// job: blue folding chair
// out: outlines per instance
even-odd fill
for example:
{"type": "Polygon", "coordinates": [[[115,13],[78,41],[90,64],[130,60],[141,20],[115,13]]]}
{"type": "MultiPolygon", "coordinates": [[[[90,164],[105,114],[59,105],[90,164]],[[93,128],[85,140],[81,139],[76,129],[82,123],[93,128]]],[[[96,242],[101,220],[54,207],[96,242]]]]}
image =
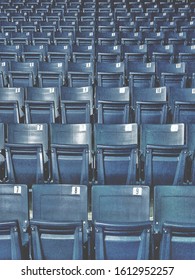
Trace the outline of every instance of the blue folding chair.
{"type": "Polygon", "coordinates": [[[109,124],[121,124],[130,123],[131,119],[130,110],[130,100],[129,87],[110,87],[112,88],[104,87],[98,87],[97,85],[96,90],[96,113],[97,121],[98,123],[109,124]]]}
{"type": "Polygon", "coordinates": [[[155,68],[155,62],[147,63],[132,61],[128,61],[126,67],[126,77],[128,81],[131,92],[132,92],[134,87],[140,87],[138,88],[149,87],[155,87],[156,83],[155,68]]]}
{"type": "Polygon", "coordinates": [[[30,187],[33,183],[43,183],[48,180],[48,129],[47,124],[7,124],[7,141],[5,144],[6,170],[8,183],[22,184],[26,184],[30,187]]]}
{"type": "Polygon", "coordinates": [[[70,45],[49,45],[47,51],[47,61],[50,62],[57,62],[61,63],[62,62],[67,63],[67,61],[69,61],[71,57],[71,50],[70,45]]]}
{"type": "MultiPolygon", "coordinates": [[[[143,43],[143,39],[142,32],[127,31],[123,31],[121,27],[120,36],[120,41],[121,45],[141,45],[143,43]]],[[[130,26],[128,21],[128,27],[130,26]]]]}
{"type": "Polygon", "coordinates": [[[0,224],[0,260],[14,260],[29,259],[29,235],[28,231],[29,221],[28,196],[28,190],[26,185],[1,184],[0,187],[0,209],[1,213],[0,224]]]}
{"type": "Polygon", "coordinates": [[[8,72],[10,68],[10,64],[9,61],[4,61],[6,62],[0,62],[0,87],[7,87],[8,85],[8,72]]]}
{"type": "Polygon", "coordinates": [[[176,186],[164,185],[162,186],[156,186],[154,190],[154,233],[159,238],[156,238],[157,244],[160,243],[159,250],[159,259],[170,260],[195,260],[195,249],[194,251],[195,244],[195,210],[194,205],[195,197],[194,186],[176,186]]]}
{"type": "Polygon", "coordinates": [[[115,63],[111,62],[97,62],[96,65],[96,78],[97,84],[98,86],[107,87],[123,87],[125,82],[125,71],[124,62],[115,63]]]}
{"type": "Polygon", "coordinates": [[[38,71],[38,83],[39,87],[60,87],[66,84],[67,66],[67,64],[63,62],[39,62],[38,71]]]}
{"type": "Polygon", "coordinates": [[[23,122],[24,118],[24,89],[22,88],[0,88],[0,122],[5,123],[18,123],[23,122]]]}
{"type": "Polygon", "coordinates": [[[157,64],[156,71],[156,73],[159,85],[162,86],[172,87],[185,88],[187,84],[187,77],[186,70],[186,66],[184,62],[178,63],[172,63],[159,61],[157,64]]]}
{"type": "Polygon", "coordinates": [[[19,45],[13,45],[15,46],[8,45],[4,46],[6,45],[0,45],[0,61],[4,62],[9,61],[20,61],[21,53],[21,46],[19,45]]]}
{"type": "Polygon", "coordinates": [[[172,117],[172,122],[175,123],[194,123],[195,121],[195,99],[194,97],[195,89],[191,88],[185,88],[181,89],[172,87],[170,87],[169,100],[169,104],[171,109],[172,117]]]}
{"type": "Polygon", "coordinates": [[[131,184],[135,184],[137,177],[137,153],[138,137],[137,124],[96,124],[94,132],[95,134],[95,157],[97,176],[97,183],[103,185],[116,184],[122,184],[126,185],[131,184]]]}
{"type": "Polygon", "coordinates": [[[40,44],[42,45],[24,45],[22,51],[21,58],[22,62],[33,62],[46,61],[47,47],[48,46],[44,45],[40,44]]]}
{"type": "MultiPolygon", "coordinates": [[[[95,45],[95,32],[91,31],[77,31],[75,35],[75,41],[76,45],[80,46],[82,45],[83,47],[83,45],[87,46],[91,46],[95,45]]],[[[90,22],[90,27],[93,26],[93,22],[90,22]]],[[[83,22],[86,24],[86,29],[87,27],[88,22],[83,22]]],[[[81,27],[81,23],[79,23],[80,28],[81,27]]],[[[89,29],[89,26],[88,27],[89,29]]]]}
{"type": "Polygon", "coordinates": [[[51,156],[51,161],[52,183],[78,184],[89,185],[90,168],[92,161],[91,150],[92,146],[91,141],[91,124],[50,124],[50,134],[51,156]]]}
{"type": "Polygon", "coordinates": [[[112,46],[108,45],[97,45],[96,50],[96,57],[98,62],[114,62],[116,63],[121,61],[121,49],[120,45],[116,45],[112,46]]]}
{"type": "Polygon", "coordinates": [[[128,61],[133,61],[146,62],[147,60],[147,45],[145,44],[143,45],[124,45],[122,49],[122,53],[123,59],[123,61],[124,59],[126,66],[128,61]]]}
{"type": "Polygon", "coordinates": [[[148,46],[148,57],[149,61],[156,62],[160,61],[164,61],[173,62],[174,60],[174,50],[173,45],[167,45],[155,44],[151,44],[149,45],[148,46]]]}
{"type": "Polygon", "coordinates": [[[23,88],[27,87],[31,87],[36,86],[37,82],[37,76],[38,66],[36,62],[21,62],[11,61],[10,64],[10,69],[8,72],[8,82],[10,87],[23,87],[23,88]]]}
{"type": "Polygon", "coordinates": [[[79,124],[80,123],[90,123],[93,117],[93,90],[92,86],[88,86],[90,87],[61,87],[61,99],[60,103],[61,111],[61,119],[62,123],[68,124],[75,123],[79,124]]]}
{"type": "Polygon", "coordinates": [[[80,62],[87,63],[94,62],[95,58],[95,49],[94,45],[73,45],[72,48],[72,61],[75,62],[80,62]]]}
{"type": "Polygon", "coordinates": [[[135,122],[139,124],[143,124],[147,123],[154,124],[163,124],[167,123],[168,119],[168,102],[167,91],[166,87],[150,88],[136,88],[136,86],[131,94],[131,107],[133,111],[134,119],[135,122]]]}
{"type": "Polygon", "coordinates": [[[98,45],[118,45],[119,40],[119,36],[118,32],[110,31],[97,31],[96,34],[96,41],[98,45]]]}
{"type": "Polygon", "coordinates": [[[95,259],[102,260],[122,260],[149,259],[150,249],[151,223],[149,220],[149,187],[143,186],[130,186],[116,185],[102,186],[96,185],[92,187],[92,211],[93,229],[94,247],[95,251],[94,255],[95,259]]]}
{"type": "Polygon", "coordinates": [[[94,83],[94,63],[90,62],[85,63],[83,62],[68,62],[68,86],[73,87],[83,87],[92,86],[94,83]]]}
{"type": "Polygon", "coordinates": [[[5,179],[5,127],[4,123],[0,123],[0,134],[1,132],[0,141],[0,152],[1,150],[0,155],[0,180],[2,183],[5,179]]]}
{"type": "Polygon", "coordinates": [[[155,124],[145,124],[141,126],[140,139],[141,145],[140,143],[141,157],[141,162],[143,160],[145,180],[145,184],[149,185],[152,190],[155,185],[163,185],[167,184],[172,185],[181,185],[185,183],[185,171],[187,164],[188,155],[187,150],[185,135],[185,128],[184,124],[163,124],[159,125],[155,124]]]}
{"type": "Polygon", "coordinates": [[[188,163],[187,170],[187,175],[188,181],[190,185],[194,185],[195,183],[195,148],[195,143],[194,139],[195,135],[195,124],[191,123],[188,123],[186,126],[186,132],[187,138],[186,136],[187,141],[187,145],[189,154],[189,158],[190,158],[188,163]]]}
{"type": "Polygon", "coordinates": [[[32,123],[54,123],[58,121],[60,115],[59,111],[60,101],[60,96],[58,88],[39,88],[31,87],[27,88],[26,89],[24,106],[25,112],[25,123],[29,124],[32,123]]]}
{"type": "Polygon", "coordinates": [[[32,259],[37,260],[78,260],[86,258],[87,242],[88,218],[87,187],[82,185],[55,185],[33,185],[32,190],[32,197],[33,205],[32,209],[33,213],[33,219],[30,220],[32,245],[32,259]]]}

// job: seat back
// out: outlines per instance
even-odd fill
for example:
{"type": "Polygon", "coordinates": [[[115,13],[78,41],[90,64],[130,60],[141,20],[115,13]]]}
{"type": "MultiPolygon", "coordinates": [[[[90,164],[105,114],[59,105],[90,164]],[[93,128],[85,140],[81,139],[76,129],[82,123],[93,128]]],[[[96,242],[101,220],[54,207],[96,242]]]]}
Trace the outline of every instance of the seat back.
{"type": "Polygon", "coordinates": [[[124,85],[125,76],[124,69],[124,62],[115,63],[107,62],[97,62],[96,69],[96,75],[97,84],[98,86],[109,87],[123,87],[124,85]]]}
{"type": "Polygon", "coordinates": [[[53,124],[50,126],[51,152],[51,157],[52,179],[54,183],[81,184],[88,185],[89,181],[89,165],[91,162],[91,124],[53,124]]]}
{"type": "Polygon", "coordinates": [[[8,124],[7,129],[7,143],[5,144],[6,152],[6,163],[8,182],[13,183],[26,184],[30,186],[34,183],[43,183],[46,179],[48,175],[48,170],[47,166],[48,162],[48,129],[47,124],[8,124]]]}
{"type": "Polygon", "coordinates": [[[10,66],[10,70],[8,71],[8,75],[9,85],[12,87],[32,87],[36,85],[37,81],[37,63],[35,62],[19,62],[11,61],[10,66]]]}
{"type": "Polygon", "coordinates": [[[94,229],[95,247],[95,259],[110,259],[114,260],[119,259],[149,259],[149,249],[151,225],[149,221],[149,187],[143,186],[125,186],[117,185],[101,186],[97,185],[92,187],[92,216],[94,229]]]}
{"type": "Polygon", "coordinates": [[[94,63],[90,62],[85,63],[81,62],[75,62],[77,63],[71,62],[69,62],[68,65],[68,86],[73,87],[83,87],[92,86],[94,82],[94,63]]]}
{"type": "Polygon", "coordinates": [[[101,87],[96,87],[96,109],[97,119],[98,123],[111,124],[116,124],[129,123],[130,121],[130,101],[129,88],[127,87],[121,87],[113,88],[115,87],[110,88],[106,87],[107,88],[101,87]]]}
{"type": "Polygon", "coordinates": [[[92,86],[88,86],[90,87],[61,87],[61,109],[62,123],[70,123],[68,124],[75,123],[90,123],[92,115],[93,115],[93,90],[92,86]]]}
{"type": "Polygon", "coordinates": [[[132,93],[131,96],[132,96],[131,103],[135,117],[135,122],[139,124],[150,123],[157,124],[162,124],[167,122],[168,118],[167,90],[166,87],[160,87],[156,88],[134,88],[132,93]]]}
{"type": "Polygon", "coordinates": [[[24,45],[22,50],[22,54],[21,57],[23,62],[35,62],[44,61],[46,60],[47,46],[42,44],[38,45],[24,45]]]}
{"type": "Polygon", "coordinates": [[[50,87],[52,88],[40,88],[30,87],[26,89],[25,98],[25,121],[27,124],[34,123],[54,123],[58,120],[59,116],[59,91],[57,87],[56,88],[50,87]]]}
{"type": "Polygon", "coordinates": [[[181,89],[172,87],[170,89],[169,100],[170,106],[172,113],[172,119],[173,123],[194,123],[195,121],[195,99],[194,97],[195,89],[191,88],[185,88],[181,89]]]}
{"type": "Polygon", "coordinates": [[[154,87],[155,85],[155,64],[154,62],[148,63],[137,62],[133,61],[128,61],[126,67],[126,77],[129,83],[129,86],[132,91],[134,87],[154,87]]]}
{"type": "Polygon", "coordinates": [[[176,185],[183,184],[185,177],[185,172],[187,156],[188,156],[187,151],[185,135],[185,128],[184,124],[164,124],[160,125],[152,124],[141,125],[140,137],[141,141],[140,148],[144,163],[145,183],[152,187],[156,185],[166,185],[164,184],[176,185]]]}
{"type": "Polygon", "coordinates": [[[87,191],[87,187],[82,185],[57,185],[53,184],[51,185],[35,185],[32,187],[33,207],[33,218],[31,221],[32,245],[32,253],[33,259],[46,259],[50,260],[57,259],[84,259],[84,246],[86,246],[87,238],[87,222],[88,216],[87,191]],[[48,206],[52,204],[52,208],[48,206]]]}
{"type": "Polygon", "coordinates": [[[136,173],[137,151],[138,138],[137,131],[137,124],[96,124],[94,132],[95,134],[95,151],[96,157],[97,179],[98,184],[104,185],[115,184],[125,184],[123,185],[134,184],[136,181],[136,173]]]}
{"type": "Polygon", "coordinates": [[[28,191],[26,185],[1,184],[0,187],[0,209],[1,213],[0,226],[0,230],[1,234],[0,235],[1,252],[0,257],[2,260],[9,259],[21,259],[25,257],[28,252],[29,241],[28,226],[29,221],[28,198],[28,191]]]}
{"type": "Polygon", "coordinates": [[[60,87],[64,85],[66,81],[67,66],[66,63],[62,62],[39,62],[38,71],[38,83],[40,87],[60,87]]]}
{"type": "Polygon", "coordinates": [[[194,259],[194,246],[195,246],[194,242],[195,216],[195,210],[194,203],[195,197],[194,186],[156,186],[154,192],[154,222],[155,232],[162,235],[160,247],[160,259],[183,259],[194,259]]]}
{"type": "Polygon", "coordinates": [[[0,88],[0,122],[5,123],[19,123],[23,121],[24,114],[23,110],[24,104],[24,89],[22,88],[0,88]]]}
{"type": "Polygon", "coordinates": [[[157,65],[157,76],[159,80],[160,86],[166,86],[171,87],[169,86],[176,87],[184,88],[186,87],[187,79],[186,70],[186,66],[184,62],[178,63],[172,63],[172,64],[168,62],[158,62],[157,65]]]}

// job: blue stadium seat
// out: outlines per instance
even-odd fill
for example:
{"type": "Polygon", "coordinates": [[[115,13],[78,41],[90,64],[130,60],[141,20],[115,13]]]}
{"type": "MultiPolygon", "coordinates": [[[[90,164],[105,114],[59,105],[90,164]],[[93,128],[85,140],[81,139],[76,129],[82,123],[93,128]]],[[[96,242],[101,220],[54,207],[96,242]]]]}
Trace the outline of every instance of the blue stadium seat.
{"type": "Polygon", "coordinates": [[[96,78],[97,84],[98,86],[109,87],[123,87],[125,82],[125,71],[124,62],[115,63],[111,62],[97,62],[96,65],[96,78]]]}
{"type": "Polygon", "coordinates": [[[45,45],[38,45],[34,46],[30,45],[24,45],[22,51],[22,53],[21,58],[23,62],[32,62],[45,61],[46,59],[47,50],[47,46],[45,45]]]}
{"type": "Polygon", "coordinates": [[[182,62],[190,62],[195,61],[195,45],[188,46],[180,45],[175,45],[174,47],[175,61],[179,63],[182,62]]]}
{"type": "Polygon", "coordinates": [[[75,37],[74,33],[70,31],[65,31],[63,32],[57,31],[53,33],[53,41],[55,45],[65,45],[69,44],[71,46],[73,44],[75,37]]]}
{"type": "Polygon", "coordinates": [[[169,102],[172,114],[172,122],[175,123],[195,123],[195,96],[194,98],[195,89],[191,88],[184,88],[182,89],[171,87],[170,90],[169,98],[169,102]]]}
{"type": "Polygon", "coordinates": [[[20,21],[19,25],[21,33],[24,32],[29,32],[31,35],[31,32],[36,31],[37,31],[37,26],[34,22],[24,21],[20,21]]]}
{"type": "Polygon", "coordinates": [[[39,32],[36,31],[32,32],[32,45],[36,45],[51,44],[53,39],[53,32],[39,32]]]}
{"type": "Polygon", "coordinates": [[[0,155],[0,181],[3,182],[5,178],[5,127],[4,123],[0,123],[0,131],[1,135],[0,140],[0,152],[1,150],[0,155]]]}
{"type": "Polygon", "coordinates": [[[187,138],[187,145],[190,159],[188,163],[187,173],[186,177],[188,178],[189,182],[189,184],[194,185],[195,183],[195,140],[194,142],[195,136],[195,124],[191,123],[190,123],[186,125],[187,133],[186,131],[187,138]]]}
{"type": "Polygon", "coordinates": [[[97,31],[96,34],[96,40],[98,45],[118,45],[119,40],[119,36],[118,32],[111,32],[113,31],[108,32],[104,31],[100,32],[102,31],[97,31]]]}
{"type": "Polygon", "coordinates": [[[130,100],[129,87],[122,87],[110,88],[98,87],[97,85],[96,90],[96,115],[98,123],[109,124],[121,124],[130,123],[131,118],[130,117],[130,100]]]}
{"type": "Polygon", "coordinates": [[[68,63],[60,62],[39,62],[38,69],[38,83],[39,87],[60,87],[66,84],[67,64],[68,63]]]}
{"type": "Polygon", "coordinates": [[[0,45],[0,61],[4,61],[2,62],[9,61],[20,61],[21,53],[21,46],[19,45],[9,46],[11,45],[4,46],[6,45],[0,45]]]}
{"type": "Polygon", "coordinates": [[[72,61],[75,62],[80,62],[87,63],[94,62],[95,58],[95,49],[94,45],[73,45],[72,48],[72,61]]]}
{"type": "Polygon", "coordinates": [[[121,61],[121,46],[119,45],[113,45],[115,46],[107,45],[97,45],[96,48],[96,58],[98,62],[114,62],[116,63],[121,61]]]}
{"type": "Polygon", "coordinates": [[[33,217],[30,221],[32,242],[32,259],[37,260],[77,260],[87,258],[86,254],[87,244],[87,230],[88,226],[87,219],[88,221],[87,187],[82,185],[61,185],[52,184],[48,185],[33,185],[32,190],[32,194],[33,206],[32,204],[33,217]]]}
{"type": "Polygon", "coordinates": [[[104,186],[96,185],[92,187],[92,208],[93,230],[95,242],[95,259],[101,260],[105,259],[114,260],[149,259],[150,240],[151,232],[151,224],[149,221],[149,188],[146,186],[132,186],[114,185],[104,186]]]}
{"type": "Polygon", "coordinates": [[[90,123],[91,120],[93,115],[93,89],[90,85],[89,87],[61,87],[61,100],[60,104],[61,110],[61,118],[62,123],[78,123],[76,124],[83,123],[90,123]]]}
{"type": "Polygon", "coordinates": [[[86,20],[88,21],[79,21],[78,24],[78,31],[81,32],[88,32],[95,33],[96,29],[96,21],[90,20],[86,20]]]}
{"type": "Polygon", "coordinates": [[[38,21],[37,28],[40,33],[49,32],[53,32],[57,31],[57,21],[38,21]]]}
{"type": "Polygon", "coordinates": [[[163,32],[159,32],[153,31],[154,32],[147,31],[143,32],[142,30],[143,39],[144,43],[148,45],[154,45],[159,44],[163,45],[164,43],[164,34],[163,32]]]}
{"type": "Polygon", "coordinates": [[[75,35],[75,41],[76,45],[81,45],[90,46],[95,44],[95,32],[89,31],[81,31],[83,32],[77,31],[75,35]]]}
{"type": "Polygon", "coordinates": [[[7,182],[10,183],[21,184],[25,184],[30,187],[33,183],[44,183],[48,178],[48,129],[47,124],[7,124],[7,141],[5,144],[6,170],[7,174],[7,182]]]}
{"type": "Polygon", "coordinates": [[[24,89],[22,88],[0,88],[0,122],[3,123],[18,123],[23,122],[24,118],[24,110],[23,112],[24,104],[24,89]]]}
{"type": "Polygon", "coordinates": [[[0,24],[0,29],[2,33],[9,32],[13,32],[11,31],[17,32],[18,30],[18,22],[17,22],[1,21],[0,24]]]}
{"type": "Polygon", "coordinates": [[[156,70],[157,78],[160,86],[175,87],[181,88],[185,88],[187,84],[187,77],[186,70],[186,66],[184,62],[179,63],[175,63],[163,62],[161,61],[157,63],[156,70]]]}
{"type": "Polygon", "coordinates": [[[78,184],[82,184],[89,185],[89,172],[91,161],[91,124],[51,124],[50,127],[51,160],[52,178],[52,183],[78,184]]]}
{"type": "Polygon", "coordinates": [[[156,235],[159,234],[160,236],[160,250],[159,257],[160,259],[179,260],[194,260],[195,258],[194,250],[195,224],[194,216],[195,212],[194,203],[195,199],[194,186],[176,186],[164,185],[162,186],[156,186],[154,190],[154,230],[156,235]]]}
{"type": "Polygon", "coordinates": [[[123,60],[124,60],[126,64],[126,66],[128,61],[133,61],[146,62],[147,60],[147,45],[145,44],[143,45],[124,45],[122,48],[122,52],[123,60]]]}
{"type": "Polygon", "coordinates": [[[115,23],[111,18],[109,21],[109,17],[106,21],[102,20],[98,21],[98,20],[97,18],[96,25],[97,32],[115,32],[116,30],[115,23]]]}
{"type": "Polygon", "coordinates": [[[174,60],[174,50],[173,45],[165,45],[155,44],[151,44],[149,45],[148,46],[148,60],[151,61],[156,62],[160,61],[164,61],[173,62],[174,60]]]}
{"type": "Polygon", "coordinates": [[[26,87],[25,100],[25,123],[29,124],[32,123],[36,124],[37,123],[54,123],[58,121],[59,117],[59,106],[60,100],[59,102],[60,97],[59,90],[58,88],[44,88],[28,87],[27,89],[26,87]]]}
{"type": "Polygon", "coordinates": [[[27,45],[31,44],[31,32],[11,32],[10,37],[10,44],[13,45],[27,45]]]}
{"type": "Polygon", "coordinates": [[[94,63],[90,62],[85,63],[81,62],[68,62],[68,86],[73,87],[83,87],[92,86],[94,83],[94,63]]]}
{"type": "Polygon", "coordinates": [[[156,82],[155,71],[155,62],[147,63],[132,61],[128,61],[126,67],[126,77],[129,83],[130,90],[133,91],[134,86],[135,87],[140,87],[138,88],[145,87],[154,87],[156,82]]]}
{"type": "Polygon", "coordinates": [[[136,183],[137,169],[136,171],[137,159],[137,153],[138,137],[137,124],[96,124],[94,132],[95,138],[95,157],[97,173],[97,183],[101,185],[105,185],[114,184],[114,185],[121,184],[127,185],[136,183]]]}
{"type": "Polygon", "coordinates": [[[61,63],[62,62],[67,63],[68,60],[69,62],[71,55],[71,50],[70,45],[49,45],[47,51],[47,61],[50,62],[57,62],[61,63]]]}
{"type": "Polygon", "coordinates": [[[0,87],[7,87],[8,85],[8,71],[10,67],[10,65],[9,61],[4,61],[6,62],[0,62],[0,87]]]}
{"type": "Polygon", "coordinates": [[[21,62],[11,61],[10,64],[10,69],[8,72],[8,82],[10,87],[31,87],[36,86],[37,82],[37,76],[38,66],[36,62],[21,62]]]}
{"type": "Polygon", "coordinates": [[[77,29],[77,25],[76,27],[77,23],[74,21],[62,21],[62,20],[58,22],[58,30],[61,32],[72,32],[75,37],[75,33],[77,29]]]}
{"type": "Polygon", "coordinates": [[[22,185],[0,184],[0,209],[1,213],[0,226],[0,260],[15,260],[28,259],[29,236],[28,231],[29,220],[28,197],[28,191],[26,185],[22,185]]]}
{"type": "Polygon", "coordinates": [[[172,185],[181,185],[185,183],[185,170],[187,163],[188,156],[185,135],[185,128],[184,124],[163,124],[159,125],[155,124],[145,124],[141,126],[140,139],[141,161],[143,161],[144,169],[145,184],[149,185],[152,190],[155,185],[163,185],[167,184],[172,185]]]}
{"type": "Polygon", "coordinates": [[[5,33],[0,33],[0,45],[8,45],[9,43],[10,35],[7,31],[7,33],[3,34],[5,33]]]}
{"type": "MultiPolygon", "coordinates": [[[[125,31],[121,31],[120,34],[120,39],[121,45],[139,45],[143,43],[143,39],[142,32],[138,32],[130,31],[132,32],[125,31]]],[[[128,24],[129,26],[129,23],[128,24]]]]}
{"type": "Polygon", "coordinates": [[[166,31],[164,32],[165,36],[165,44],[169,44],[178,45],[176,44],[184,45],[187,41],[187,36],[186,32],[172,32],[166,31]]]}
{"type": "Polygon", "coordinates": [[[134,121],[139,124],[149,123],[152,124],[162,124],[167,123],[168,119],[168,108],[167,95],[167,91],[166,87],[161,87],[159,88],[134,88],[131,97],[131,107],[133,110],[134,117],[134,121]]]}

